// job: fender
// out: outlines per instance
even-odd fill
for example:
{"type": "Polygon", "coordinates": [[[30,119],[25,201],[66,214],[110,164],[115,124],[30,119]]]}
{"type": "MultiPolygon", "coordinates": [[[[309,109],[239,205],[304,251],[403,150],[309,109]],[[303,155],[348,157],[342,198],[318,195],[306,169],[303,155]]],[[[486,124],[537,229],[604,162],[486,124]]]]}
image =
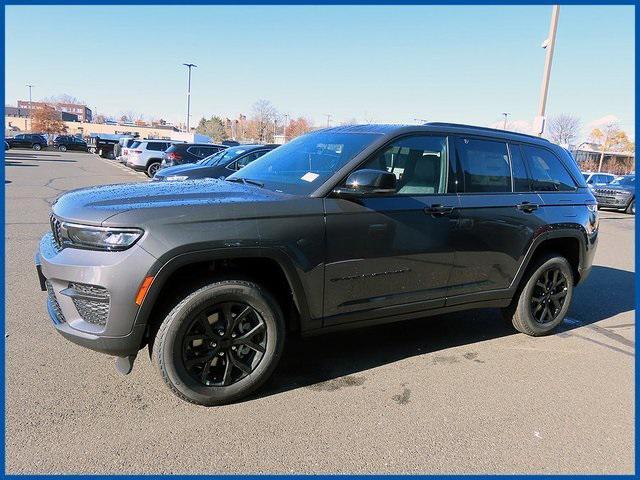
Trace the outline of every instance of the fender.
{"type": "Polygon", "coordinates": [[[308,323],[310,316],[305,292],[293,262],[285,252],[276,248],[256,247],[254,248],[228,248],[197,250],[189,252],[175,254],[167,260],[159,259],[151,268],[145,276],[154,276],[154,279],[141,306],[136,315],[134,325],[146,325],[150,314],[163,287],[168,279],[178,268],[192,263],[237,258],[265,258],[275,261],[282,269],[293,295],[294,302],[300,314],[300,320],[301,328],[308,323]]]}
{"type": "Polygon", "coordinates": [[[526,254],[509,288],[510,291],[515,292],[521,281],[523,276],[538,248],[543,242],[551,239],[572,238],[578,239],[579,247],[579,255],[578,270],[580,274],[584,268],[587,249],[587,242],[588,234],[582,225],[576,223],[574,224],[564,224],[560,227],[556,225],[548,225],[545,231],[535,237],[526,254]]]}

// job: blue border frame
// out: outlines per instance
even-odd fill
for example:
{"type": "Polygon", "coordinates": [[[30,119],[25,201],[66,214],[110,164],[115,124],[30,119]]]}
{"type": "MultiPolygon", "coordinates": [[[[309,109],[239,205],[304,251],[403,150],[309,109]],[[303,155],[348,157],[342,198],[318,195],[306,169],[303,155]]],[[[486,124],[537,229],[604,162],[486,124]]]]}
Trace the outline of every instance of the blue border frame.
{"type": "MultiPolygon", "coordinates": [[[[358,1],[328,0],[324,2],[305,0],[258,1],[254,0],[223,1],[189,0],[182,2],[174,0],[136,0],[129,2],[121,0],[38,0],[32,1],[2,0],[1,18],[2,30],[2,51],[5,52],[5,6],[106,5],[177,5],[181,6],[206,5],[250,5],[254,6],[275,5],[448,5],[489,5],[493,6],[508,5],[552,5],[558,3],[562,5],[635,5],[635,58],[636,74],[635,97],[635,132],[638,132],[638,87],[637,83],[638,61],[638,49],[640,10],[634,1],[604,1],[582,0],[557,1],[547,0],[532,1],[522,0],[480,2],[462,0],[436,1],[406,0],[399,2],[388,0],[366,0],[358,1]]],[[[635,475],[464,475],[467,479],[484,479],[498,476],[502,478],[543,478],[572,479],[578,477],[617,479],[635,478],[635,475]]],[[[6,351],[5,334],[0,336],[3,354],[0,358],[2,393],[0,404],[3,420],[0,429],[5,441],[6,429],[5,401],[6,395],[5,361],[6,351]]],[[[261,478],[284,479],[304,476],[300,474],[290,475],[258,475],[226,474],[224,475],[171,475],[178,479],[236,477],[257,479],[261,478]]],[[[5,184],[3,180],[0,215],[2,234],[0,244],[0,270],[6,279],[5,262],[5,184]]],[[[463,475],[440,475],[353,475],[361,478],[387,480],[398,480],[408,477],[419,478],[443,478],[462,477],[463,475]]],[[[638,380],[638,358],[635,354],[635,384],[636,400],[634,404],[635,422],[635,469],[636,473],[640,455],[638,447],[638,410],[637,406],[638,380]]],[[[1,445],[0,471],[3,478],[24,478],[55,479],[60,475],[6,475],[5,442],[1,445]]],[[[81,478],[88,476],[97,479],[108,479],[114,477],[144,479],[153,475],[63,475],[72,478],[81,478]]],[[[636,346],[640,337],[637,326],[638,299],[640,295],[640,286],[636,271],[635,296],[635,308],[636,315],[635,340],[636,346]]],[[[0,302],[3,308],[0,317],[3,334],[5,330],[5,281],[0,290],[0,302]]],[[[636,219],[635,228],[635,241],[636,253],[640,242],[640,228],[636,219]]],[[[4,83],[5,75],[5,66],[3,62],[2,90],[3,110],[5,95],[4,83]]],[[[4,159],[4,148],[2,154],[2,179],[5,180],[4,159]]],[[[338,475],[318,475],[317,478],[332,478],[338,475]]]]}

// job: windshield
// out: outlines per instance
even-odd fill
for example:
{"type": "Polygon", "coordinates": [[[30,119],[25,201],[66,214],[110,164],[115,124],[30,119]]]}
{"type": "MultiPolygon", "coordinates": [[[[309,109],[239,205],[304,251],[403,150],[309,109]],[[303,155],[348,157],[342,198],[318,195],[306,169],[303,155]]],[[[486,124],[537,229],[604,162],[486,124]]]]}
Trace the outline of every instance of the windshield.
{"type": "Polygon", "coordinates": [[[616,186],[614,185],[625,186],[629,186],[634,184],[635,180],[635,176],[625,176],[620,178],[619,178],[612,181],[609,185],[616,186]]]}
{"type": "Polygon", "coordinates": [[[210,166],[214,164],[220,157],[226,151],[222,150],[213,154],[202,159],[197,161],[196,164],[201,165],[210,166]]]}
{"type": "Polygon", "coordinates": [[[211,157],[207,157],[212,161],[210,163],[206,163],[205,165],[212,166],[225,166],[239,156],[247,151],[251,147],[243,146],[238,147],[232,147],[221,151],[211,157]]]}
{"type": "Polygon", "coordinates": [[[380,136],[376,134],[355,134],[322,132],[312,133],[300,137],[271,151],[232,175],[228,179],[244,179],[261,182],[266,188],[281,192],[300,195],[307,195],[313,192],[332,175],[350,161],[367,146],[380,136]]]}

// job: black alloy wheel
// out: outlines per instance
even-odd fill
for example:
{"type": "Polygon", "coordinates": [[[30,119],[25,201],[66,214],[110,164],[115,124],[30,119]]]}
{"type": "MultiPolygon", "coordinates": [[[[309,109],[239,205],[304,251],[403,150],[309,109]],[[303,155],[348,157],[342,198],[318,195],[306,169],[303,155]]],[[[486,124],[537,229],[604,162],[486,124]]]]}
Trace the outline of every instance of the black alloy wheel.
{"type": "Polygon", "coordinates": [[[236,302],[225,302],[208,307],[192,316],[183,341],[183,364],[190,377],[205,386],[216,386],[225,387],[235,383],[252,373],[261,361],[266,350],[267,335],[265,322],[257,311],[247,304],[236,302]]]}
{"type": "Polygon", "coordinates": [[[554,322],[562,310],[568,293],[568,281],[561,269],[557,267],[552,267],[542,272],[536,281],[531,294],[530,303],[531,313],[536,322],[542,324],[546,324],[554,322]]]}

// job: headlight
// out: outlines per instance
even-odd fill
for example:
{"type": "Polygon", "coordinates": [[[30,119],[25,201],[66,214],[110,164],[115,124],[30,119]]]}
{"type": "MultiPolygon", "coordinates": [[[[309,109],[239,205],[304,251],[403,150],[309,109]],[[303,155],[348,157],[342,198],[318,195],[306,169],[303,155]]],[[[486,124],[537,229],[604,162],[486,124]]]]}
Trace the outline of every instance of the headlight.
{"type": "Polygon", "coordinates": [[[183,181],[188,179],[188,176],[182,175],[175,175],[166,177],[166,181],[183,181]]]}
{"type": "Polygon", "coordinates": [[[114,251],[124,250],[132,246],[144,233],[142,229],[126,228],[98,227],[61,222],[58,232],[60,237],[60,241],[63,245],[80,248],[114,251]]]}

